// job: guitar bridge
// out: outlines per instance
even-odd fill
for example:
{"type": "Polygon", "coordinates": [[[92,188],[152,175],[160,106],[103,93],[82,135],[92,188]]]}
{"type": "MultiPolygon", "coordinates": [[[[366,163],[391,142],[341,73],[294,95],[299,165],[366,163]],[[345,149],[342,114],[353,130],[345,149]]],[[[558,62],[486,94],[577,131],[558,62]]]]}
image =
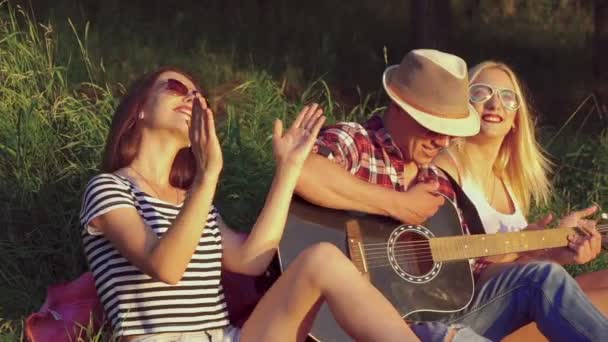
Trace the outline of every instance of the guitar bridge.
{"type": "Polygon", "coordinates": [[[356,243],[359,250],[359,254],[361,255],[362,264],[363,268],[363,273],[368,273],[367,270],[367,264],[363,250],[362,244],[360,241],[356,243]]]}
{"type": "Polygon", "coordinates": [[[366,277],[369,281],[369,275],[363,247],[361,233],[359,225],[356,220],[353,219],[346,222],[346,233],[348,249],[349,256],[351,260],[360,273],[366,277]]]}

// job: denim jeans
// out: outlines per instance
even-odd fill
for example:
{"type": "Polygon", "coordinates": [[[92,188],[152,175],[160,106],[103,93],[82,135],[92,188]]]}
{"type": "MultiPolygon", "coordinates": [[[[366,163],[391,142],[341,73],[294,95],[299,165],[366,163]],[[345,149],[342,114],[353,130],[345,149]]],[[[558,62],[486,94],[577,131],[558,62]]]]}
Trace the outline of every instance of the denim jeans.
{"type": "Polygon", "coordinates": [[[448,324],[461,324],[492,340],[499,340],[520,327],[532,321],[536,322],[540,331],[551,341],[597,341],[608,340],[608,320],[590,301],[572,277],[559,264],[548,262],[533,262],[524,264],[515,263],[507,266],[499,273],[493,276],[478,288],[472,301],[466,309],[450,316],[441,322],[448,324]]]}
{"type": "Polygon", "coordinates": [[[446,337],[451,330],[455,330],[455,333],[452,335],[451,342],[488,342],[491,341],[473,331],[471,328],[458,324],[453,324],[449,325],[441,322],[433,321],[435,322],[421,322],[410,324],[412,330],[422,342],[442,342],[446,340],[446,337]]]}

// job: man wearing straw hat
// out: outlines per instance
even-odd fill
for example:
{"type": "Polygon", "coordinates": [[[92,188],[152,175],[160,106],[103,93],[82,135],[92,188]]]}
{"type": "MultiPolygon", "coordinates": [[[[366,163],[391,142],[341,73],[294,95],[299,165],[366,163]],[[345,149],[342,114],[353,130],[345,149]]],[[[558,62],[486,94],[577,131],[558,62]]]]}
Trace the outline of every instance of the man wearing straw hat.
{"type": "MultiPolygon", "coordinates": [[[[388,66],[383,75],[383,86],[391,101],[383,116],[374,116],[363,124],[348,122],[326,127],[320,134],[313,152],[308,158],[295,191],[303,198],[318,205],[335,209],[352,210],[388,216],[409,224],[420,224],[435,213],[445,200],[438,192],[455,199],[455,187],[441,171],[428,166],[440,150],[448,145],[452,137],[465,137],[477,134],[480,127],[479,115],[468,102],[468,80],[466,63],[460,57],[434,50],[413,50],[407,54],[399,65],[388,66]]],[[[561,341],[601,340],[601,336],[608,336],[608,322],[582,292],[576,283],[561,266],[547,262],[532,262],[512,265],[503,271],[496,273],[475,289],[475,296],[466,309],[441,319],[443,323],[465,325],[492,340],[498,340],[531,321],[535,321],[541,332],[551,340],[561,341]]],[[[413,330],[423,339],[439,339],[448,332],[444,325],[437,325],[439,331],[428,331],[429,324],[412,325],[413,330]]],[[[476,221],[471,217],[465,217],[465,221],[476,221]]]]}

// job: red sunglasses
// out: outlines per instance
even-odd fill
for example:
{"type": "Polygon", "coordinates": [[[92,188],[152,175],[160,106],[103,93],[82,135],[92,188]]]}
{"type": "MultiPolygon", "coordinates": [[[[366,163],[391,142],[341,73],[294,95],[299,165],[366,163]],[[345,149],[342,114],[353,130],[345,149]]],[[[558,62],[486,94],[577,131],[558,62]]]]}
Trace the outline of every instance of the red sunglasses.
{"type": "MultiPolygon", "coordinates": [[[[176,95],[181,96],[187,96],[190,92],[189,88],[182,82],[178,80],[169,78],[171,79],[167,79],[166,86],[166,90],[176,95]]],[[[194,89],[192,91],[193,95],[195,95],[200,92],[198,90],[194,89]]]]}

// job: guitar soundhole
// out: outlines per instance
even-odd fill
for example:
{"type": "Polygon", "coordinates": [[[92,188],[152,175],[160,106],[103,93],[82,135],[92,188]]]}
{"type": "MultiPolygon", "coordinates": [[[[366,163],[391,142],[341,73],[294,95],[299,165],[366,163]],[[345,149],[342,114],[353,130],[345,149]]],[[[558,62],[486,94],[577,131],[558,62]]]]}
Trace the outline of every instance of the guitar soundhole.
{"type": "Polygon", "coordinates": [[[422,276],[429,273],[432,269],[434,264],[431,256],[429,242],[425,236],[413,231],[406,231],[397,237],[394,256],[401,269],[408,274],[415,276],[422,276]]]}
{"type": "Polygon", "coordinates": [[[388,253],[389,262],[394,271],[405,280],[415,283],[424,283],[430,281],[439,273],[442,264],[433,262],[429,241],[434,235],[429,230],[424,227],[418,226],[400,226],[392,232],[389,238],[388,253]]]}

